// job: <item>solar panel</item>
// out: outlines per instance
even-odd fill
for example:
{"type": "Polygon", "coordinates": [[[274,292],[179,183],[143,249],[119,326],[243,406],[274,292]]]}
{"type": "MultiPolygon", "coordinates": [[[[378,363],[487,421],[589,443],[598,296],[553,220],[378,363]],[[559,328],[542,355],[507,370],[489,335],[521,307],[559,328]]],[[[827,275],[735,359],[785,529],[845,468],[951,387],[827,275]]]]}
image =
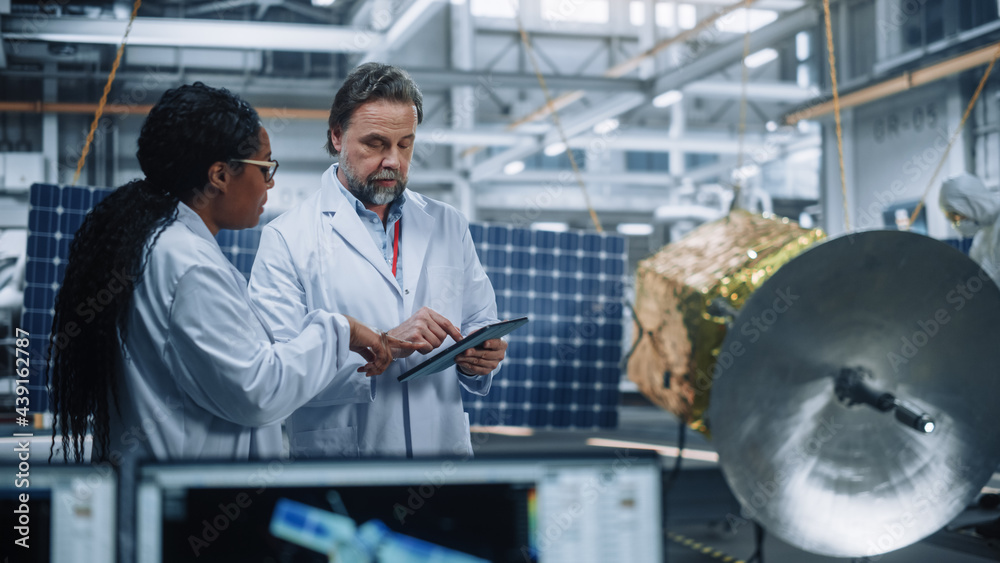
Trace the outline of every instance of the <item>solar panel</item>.
{"type": "MultiPolygon", "coordinates": [[[[35,184],[31,187],[30,198],[24,302],[21,328],[29,332],[31,365],[28,388],[32,398],[32,412],[49,411],[44,362],[54,311],[55,297],[65,274],[70,244],[87,213],[113,190],[96,187],[35,184]]],[[[221,230],[216,237],[224,254],[248,279],[260,236],[260,226],[254,229],[238,231],[221,230]]]]}
{"type": "MultiPolygon", "coordinates": [[[[470,229],[477,251],[497,294],[498,311],[501,318],[530,317],[531,323],[511,335],[506,361],[488,397],[464,396],[472,424],[570,428],[608,428],[617,426],[618,385],[622,352],[626,246],[622,236],[577,231],[561,233],[538,231],[493,224],[471,224],[470,229]]],[[[31,187],[25,299],[22,328],[30,332],[30,352],[34,360],[28,385],[36,412],[49,409],[42,368],[51,327],[55,295],[64,276],[70,242],[88,210],[111,192],[103,188],[36,184],[31,187]]],[[[224,254],[248,278],[259,241],[261,226],[271,217],[264,217],[258,227],[241,231],[220,231],[216,237],[224,254]]]]}
{"type": "Polygon", "coordinates": [[[498,313],[501,319],[528,316],[532,322],[509,336],[509,348],[503,367],[486,398],[465,394],[465,405],[474,424],[569,428],[617,427],[618,388],[622,351],[626,248],[623,236],[577,231],[559,233],[491,224],[472,224],[469,229],[481,260],[497,295],[498,313]]]}

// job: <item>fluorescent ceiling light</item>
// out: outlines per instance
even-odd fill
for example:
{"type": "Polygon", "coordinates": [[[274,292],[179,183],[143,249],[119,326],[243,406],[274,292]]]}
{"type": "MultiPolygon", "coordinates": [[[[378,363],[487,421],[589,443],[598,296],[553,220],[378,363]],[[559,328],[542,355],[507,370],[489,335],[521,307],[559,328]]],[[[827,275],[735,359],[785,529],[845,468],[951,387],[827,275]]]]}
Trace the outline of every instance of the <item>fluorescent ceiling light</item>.
{"type": "Polygon", "coordinates": [[[682,100],[683,98],[683,93],[678,90],[671,90],[655,97],[652,101],[652,105],[659,108],[663,108],[668,107],[682,100]]]}
{"type": "Polygon", "coordinates": [[[810,36],[809,32],[804,31],[796,34],[795,42],[796,44],[796,58],[800,61],[804,61],[809,58],[811,53],[810,36]]]}
{"type": "Polygon", "coordinates": [[[509,436],[528,437],[535,435],[533,428],[521,427],[495,426],[481,426],[473,425],[469,428],[471,432],[492,434],[509,436]]]}
{"type": "Polygon", "coordinates": [[[687,30],[692,29],[697,25],[697,16],[696,7],[691,4],[679,4],[677,7],[677,23],[679,28],[687,30]]]}
{"type": "Polygon", "coordinates": [[[733,33],[743,33],[752,32],[764,26],[774,22],[778,19],[778,13],[772,10],[750,9],[741,8],[722,18],[716,22],[716,27],[719,31],[733,33]]]}
{"type": "Polygon", "coordinates": [[[772,48],[766,48],[747,56],[745,60],[746,66],[749,68],[757,68],[775,60],[778,58],[778,52],[772,48]]]}
{"type": "Polygon", "coordinates": [[[530,225],[531,229],[535,230],[559,232],[565,232],[569,230],[569,226],[567,223],[557,222],[535,222],[530,225]]]}
{"type": "Polygon", "coordinates": [[[561,142],[557,142],[546,146],[543,152],[547,156],[553,157],[566,152],[566,145],[561,142]]]}
{"type": "Polygon", "coordinates": [[[311,5],[319,7],[326,7],[330,6],[334,4],[336,0],[311,0],[311,5]]]}
{"type": "Polygon", "coordinates": [[[653,233],[654,229],[651,224],[639,223],[621,223],[616,228],[617,232],[623,235],[630,236],[647,236],[653,233]]]}
{"type": "Polygon", "coordinates": [[[471,0],[470,7],[471,15],[479,17],[508,18],[515,18],[518,7],[518,0],[509,0],[500,2],[493,0],[471,0]]]}
{"type": "Polygon", "coordinates": [[[634,26],[642,26],[645,22],[645,9],[644,2],[634,0],[630,2],[629,9],[630,23],[634,26]]]}
{"type": "Polygon", "coordinates": [[[767,121],[765,126],[768,132],[774,132],[778,130],[778,125],[775,121],[771,120],[770,120],[768,121],[767,121]]]}
{"type": "Polygon", "coordinates": [[[614,118],[609,118],[594,125],[593,130],[595,134],[602,135],[609,133],[614,130],[618,128],[620,124],[619,120],[614,118]]]}
{"type": "Polygon", "coordinates": [[[509,175],[513,175],[517,174],[521,172],[525,169],[525,163],[520,160],[515,160],[505,165],[503,170],[505,174],[509,175]]]}

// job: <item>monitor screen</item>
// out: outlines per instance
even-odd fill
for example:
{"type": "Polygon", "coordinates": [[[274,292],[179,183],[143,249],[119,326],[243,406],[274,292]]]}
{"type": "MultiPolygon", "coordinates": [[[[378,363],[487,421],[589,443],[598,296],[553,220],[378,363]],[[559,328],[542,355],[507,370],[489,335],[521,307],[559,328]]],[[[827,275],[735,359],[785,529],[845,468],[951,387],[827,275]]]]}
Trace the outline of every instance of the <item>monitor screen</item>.
{"type": "Polygon", "coordinates": [[[141,563],[198,559],[202,561],[400,561],[398,552],[408,553],[407,561],[581,562],[600,561],[658,562],[662,560],[661,471],[657,455],[624,451],[591,457],[479,458],[472,460],[288,460],[242,464],[208,463],[144,465],[138,488],[138,537],[141,563]]]}
{"type": "Polygon", "coordinates": [[[11,478],[0,481],[0,529],[4,530],[5,544],[0,553],[7,554],[9,562],[69,563],[81,560],[82,554],[86,554],[86,560],[92,562],[112,563],[115,559],[117,495],[117,477],[110,465],[51,465],[35,462],[26,470],[15,465],[0,465],[0,473],[11,478]]]}

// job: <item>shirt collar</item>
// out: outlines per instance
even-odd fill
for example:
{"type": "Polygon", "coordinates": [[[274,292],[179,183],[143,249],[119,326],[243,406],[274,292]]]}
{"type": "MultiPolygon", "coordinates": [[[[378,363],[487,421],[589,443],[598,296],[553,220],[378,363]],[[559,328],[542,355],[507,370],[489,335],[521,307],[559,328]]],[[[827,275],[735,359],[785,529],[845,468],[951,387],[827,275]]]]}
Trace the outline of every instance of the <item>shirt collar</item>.
{"type": "Polygon", "coordinates": [[[216,242],[216,240],[202,218],[189,206],[183,202],[179,202],[177,208],[177,221],[185,225],[197,235],[209,241],[216,242]]]}
{"type": "MultiPolygon", "coordinates": [[[[354,208],[358,215],[362,217],[370,213],[374,213],[367,209],[362,202],[342,184],[337,173],[340,164],[334,164],[333,177],[336,185],[342,194],[354,208]]],[[[406,190],[390,205],[388,212],[388,218],[390,221],[396,219],[401,216],[403,204],[406,202],[406,190]]]]}

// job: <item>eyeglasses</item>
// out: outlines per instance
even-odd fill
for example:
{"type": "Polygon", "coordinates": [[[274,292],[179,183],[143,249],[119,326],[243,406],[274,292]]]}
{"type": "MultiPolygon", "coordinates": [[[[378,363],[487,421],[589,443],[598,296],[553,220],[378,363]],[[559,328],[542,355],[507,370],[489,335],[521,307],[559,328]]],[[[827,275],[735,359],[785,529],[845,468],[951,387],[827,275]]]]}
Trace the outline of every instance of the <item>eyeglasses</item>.
{"type": "Polygon", "coordinates": [[[278,161],[274,160],[268,161],[264,161],[244,159],[234,159],[233,162],[238,162],[260,166],[261,170],[265,177],[265,182],[271,182],[275,175],[279,165],[278,161]]]}

